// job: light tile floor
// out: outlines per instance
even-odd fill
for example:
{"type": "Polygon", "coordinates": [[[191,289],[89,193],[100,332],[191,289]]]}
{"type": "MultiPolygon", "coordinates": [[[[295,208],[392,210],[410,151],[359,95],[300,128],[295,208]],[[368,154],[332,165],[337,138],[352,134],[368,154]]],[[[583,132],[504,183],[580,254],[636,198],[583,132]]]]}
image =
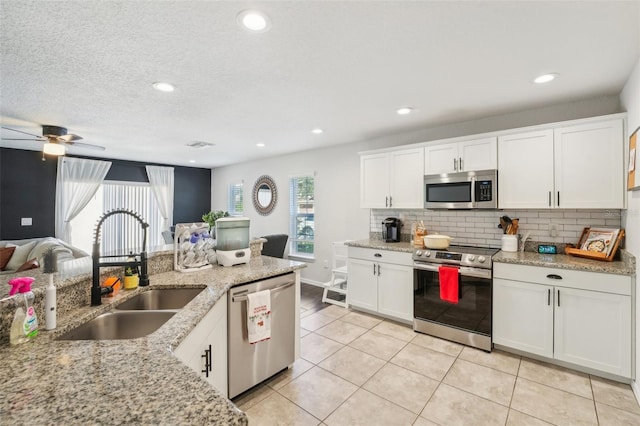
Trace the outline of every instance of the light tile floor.
{"type": "Polygon", "coordinates": [[[419,425],[574,425],[640,425],[640,409],[629,386],[499,351],[488,353],[429,336],[415,333],[407,326],[334,306],[319,310],[317,305],[308,304],[311,313],[303,314],[302,325],[309,327],[302,332],[302,357],[292,367],[233,401],[248,414],[250,425],[419,425]]]}

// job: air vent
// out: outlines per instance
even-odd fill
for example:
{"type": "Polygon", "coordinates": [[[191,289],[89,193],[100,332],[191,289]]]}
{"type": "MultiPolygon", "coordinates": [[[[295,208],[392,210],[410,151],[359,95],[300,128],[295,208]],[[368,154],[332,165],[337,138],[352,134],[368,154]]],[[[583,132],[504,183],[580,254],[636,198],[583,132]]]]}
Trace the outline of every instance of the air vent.
{"type": "Polygon", "coordinates": [[[193,148],[200,149],[211,147],[215,145],[216,144],[200,141],[195,141],[188,144],[186,145],[193,148]]]}

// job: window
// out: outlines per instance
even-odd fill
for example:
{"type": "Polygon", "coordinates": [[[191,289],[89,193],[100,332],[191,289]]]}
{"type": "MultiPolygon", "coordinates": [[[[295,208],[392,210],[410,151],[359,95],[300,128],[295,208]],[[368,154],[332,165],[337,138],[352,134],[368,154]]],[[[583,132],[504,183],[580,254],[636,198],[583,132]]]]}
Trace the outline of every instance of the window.
{"type": "Polygon", "coordinates": [[[290,184],[290,242],[291,246],[290,251],[290,255],[297,255],[305,257],[313,257],[314,253],[314,237],[315,233],[314,218],[314,178],[310,176],[291,177],[290,184]]]}
{"type": "MultiPolygon", "coordinates": [[[[106,212],[117,209],[127,209],[138,213],[149,226],[147,233],[147,250],[165,244],[161,233],[162,217],[149,183],[104,181],[94,197],[78,216],[72,220],[72,242],[79,248],[91,254],[95,233],[95,227],[98,220],[106,212]]],[[[142,249],[143,245],[142,238],[143,234],[139,222],[129,215],[115,215],[106,219],[101,230],[101,254],[120,254],[130,251],[138,254],[142,249]]]]}
{"type": "Polygon", "coordinates": [[[231,216],[243,216],[243,183],[238,183],[229,185],[228,200],[228,211],[231,216]]]}

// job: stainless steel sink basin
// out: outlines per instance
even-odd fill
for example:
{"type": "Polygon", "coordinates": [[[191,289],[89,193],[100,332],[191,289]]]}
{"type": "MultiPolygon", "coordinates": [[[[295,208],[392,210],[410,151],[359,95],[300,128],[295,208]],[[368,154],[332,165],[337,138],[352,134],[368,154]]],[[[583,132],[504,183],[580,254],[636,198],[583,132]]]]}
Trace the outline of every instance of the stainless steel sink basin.
{"type": "Polygon", "coordinates": [[[181,309],[200,293],[204,289],[200,288],[182,288],[178,289],[154,289],[141,293],[122,303],[115,308],[118,310],[152,310],[175,309],[181,309]]]}
{"type": "Polygon", "coordinates": [[[166,310],[164,311],[113,311],[105,313],[70,331],[57,338],[57,340],[101,340],[124,339],[131,339],[145,336],[154,332],[172,317],[177,312],[166,310]]]}

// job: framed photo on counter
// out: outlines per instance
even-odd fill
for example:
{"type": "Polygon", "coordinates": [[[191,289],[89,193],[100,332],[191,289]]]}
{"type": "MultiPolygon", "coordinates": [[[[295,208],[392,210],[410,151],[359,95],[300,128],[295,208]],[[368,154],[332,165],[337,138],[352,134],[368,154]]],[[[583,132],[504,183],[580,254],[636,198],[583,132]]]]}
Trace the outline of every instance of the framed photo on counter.
{"type": "Polygon", "coordinates": [[[579,249],[591,252],[602,253],[609,256],[616,241],[617,240],[620,229],[598,228],[590,228],[584,241],[579,249]]]}

